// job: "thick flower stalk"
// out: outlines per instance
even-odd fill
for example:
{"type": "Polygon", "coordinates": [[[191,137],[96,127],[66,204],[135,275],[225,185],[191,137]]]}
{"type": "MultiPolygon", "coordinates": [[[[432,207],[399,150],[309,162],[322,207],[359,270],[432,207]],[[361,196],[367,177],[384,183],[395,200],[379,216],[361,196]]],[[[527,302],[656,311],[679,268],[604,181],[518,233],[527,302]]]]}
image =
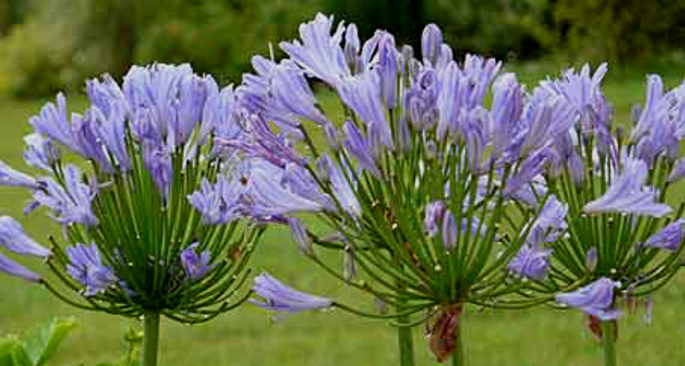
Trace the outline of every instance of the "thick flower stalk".
{"type": "Polygon", "coordinates": [[[550,293],[583,287],[578,293],[556,296],[560,303],[579,309],[588,314],[592,331],[600,337],[605,337],[605,347],[614,348],[606,342],[616,338],[614,334],[608,335],[601,330],[607,326],[615,330],[621,302],[632,308],[640,297],[647,296],[667,283],[675,274],[680,265],[683,248],[682,241],[685,228],[685,220],[681,219],[683,204],[675,211],[665,200],[672,183],[682,178],[679,165],[676,161],[685,123],[685,84],[665,94],[661,80],[656,74],[648,76],[647,101],[630,133],[626,136],[621,127],[613,127],[611,109],[601,90],[601,81],[608,68],[603,64],[592,75],[587,64],[578,72],[569,69],[560,80],[549,80],[540,84],[532,93],[544,104],[563,98],[573,106],[570,116],[571,125],[564,125],[564,132],[553,140],[552,156],[540,178],[545,189],[568,204],[567,234],[552,240],[553,259],[542,276],[528,275],[537,291],[550,293]]]}
{"type": "MultiPolygon", "coordinates": [[[[386,315],[365,314],[371,316],[398,317],[401,328],[430,321],[430,346],[438,361],[444,362],[458,345],[459,316],[467,303],[491,307],[524,307],[545,299],[508,300],[506,295],[523,290],[527,283],[521,271],[533,270],[541,277],[550,252],[545,247],[564,227],[565,206],[548,193],[531,189],[551,155],[549,141],[563,132],[563,127],[549,128],[555,118],[563,119],[572,107],[564,100],[542,105],[534,104],[512,73],[498,76],[501,64],[494,60],[470,55],[458,65],[436,25],[429,25],[423,33],[423,61],[418,60],[409,46],[398,48],[391,33],[379,31],[362,46],[354,26],[340,24],[332,35],[333,20],[320,14],[300,28],[302,40],[280,44],[290,58],[278,62],[255,56],[253,63],[259,75],[246,75],[236,92],[249,115],[245,141],[217,140],[218,145],[241,149],[253,162],[248,187],[252,193],[252,215],[286,215],[293,237],[303,253],[339,280],[376,296],[379,302],[397,310],[386,315]],[[308,84],[308,77],[323,82],[337,94],[342,105],[342,116],[324,112],[308,84]],[[346,269],[341,272],[319,257],[317,247],[344,249],[346,269]],[[296,215],[314,213],[332,232],[328,237],[315,236],[296,215]],[[534,255],[535,259],[519,258],[520,266],[509,263],[524,248],[534,255]],[[494,98],[491,108],[485,106],[484,99],[490,89],[494,98]],[[312,142],[318,137],[326,140],[326,152],[312,142]],[[293,93],[279,92],[286,84],[293,93]]],[[[256,282],[254,290],[264,298],[263,307],[279,310],[293,298],[288,291],[266,291],[267,277],[256,282]]],[[[320,300],[307,305],[294,304],[292,311],[319,307],[320,300]]],[[[363,314],[348,306],[332,300],[324,304],[363,314]]],[[[402,357],[402,365],[412,365],[411,355],[402,357]]],[[[400,337],[403,347],[410,347],[405,335],[400,337]]]]}
{"type": "Polygon", "coordinates": [[[195,75],[188,65],[177,66],[159,64],[147,67],[132,67],[121,86],[107,76],[87,82],[87,91],[90,104],[84,113],[69,116],[65,97],[58,94],[57,104],[49,103],[30,122],[36,132],[25,138],[27,146],[24,156],[27,164],[43,171],[35,178],[0,163],[0,184],[30,189],[32,199],[25,212],[43,208],[63,229],[61,238],[50,238],[50,249],[44,248],[24,233],[19,223],[8,217],[0,218],[0,245],[15,253],[43,258],[55,277],[43,278],[5,257],[0,257],[0,270],[42,285],[64,301],[79,308],[137,318],[145,317],[146,335],[143,366],[156,365],[159,315],[184,323],[196,323],[206,321],[241,304],[250,291],[239,291],[247,276],[246,266],[263,229],[247,220],[243,202],[250,200],[244,186],[240,164],[233,161],[231,149],[216,147],[215,139],[234,139],[241,134],[235,95],[231,87],[220,90],[211,77],[195,75]],[[69,165],[62,158],[63,152],[83,159],[69,165]],[[63,286],[53,283],[57,278],[63,286]]]}

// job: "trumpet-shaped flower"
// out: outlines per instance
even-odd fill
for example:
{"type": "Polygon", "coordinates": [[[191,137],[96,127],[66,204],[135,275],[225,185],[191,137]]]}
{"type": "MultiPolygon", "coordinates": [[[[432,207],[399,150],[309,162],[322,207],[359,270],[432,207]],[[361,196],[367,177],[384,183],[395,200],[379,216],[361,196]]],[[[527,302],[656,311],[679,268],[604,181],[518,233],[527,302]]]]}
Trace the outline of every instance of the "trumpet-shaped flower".
{"type": "Polygon", "coordinates": [[[202,214],[203,222],[208,225],[214,225],[229,222],[241,216],[239,201],[243,190],[239,179],[231,179],[223,174],[217,175],[217,182],[213,186],[205,177],[201,183],[200,190],[188,196],[188,199],[196,210],[202,214]]]}
{"type": "Polygon", "coordinates": [[[350,70],[345,58],[345,54],[340,46],[345,28],[341,22],[332,36],[333,17],[327,17],[319,13],[311,22],[300,25],[300,33],[301,41],[297,40],[290,42],[281,42],[280,47],[301,67],[311,76],[324,81],[332,86],[336,86],[342,78],[350,76],[350,70]]]}
{"type": "Polygon", "coordinates": [[[35,133],[23,137],[26,144],[26,148],[23,155],[24,161],[29,165],[35,168],[47,171],[51,171],[51,166],[60,160],[60,152],[51,140],[45,138],[39,134],[35,133]]]}
{"type": "Polygon", "coordinates": [[[264,300],[263,301],[251,300],[251,302],[264,309],[282,312],[296,313],[304,311],[327,309],[333,305],[333,301],[329,299],[301,292],[286,286],[267,273],[262,273],[254,279],[253,291],[264,300]]]}
{"type": "Polygon", "coordinates": [[[198,254],[196,249],[199,247],[199,243],[195,242],[183,250],[180,254],[181,265],[187,277],[191,280],[195,281],[204,277],[211,268],[210,263],[210,251],[205,250],[198,254]]]}
{"type": "Polygon", "coordinates": [[[644,185],[647,178],[647,166],[643,161],[629,157],[625,157],[623,164],[623,168],[620,175],[609,187],[604,195],[597,199],[586,204],[583,210],[588,213],[613,212],[661,217],[672,211],[671,207],[665,204],[655,202],[656,198],[656,192],[650,187],[644,185]]]}
{"type": "Polygon", "coordinates": [[[620,287],[620,283],[604,277],[592,283],[573,292],[558,294],[556,297],[556,301],[562,304],[579,309],[587,314],[594,316],[604,321],[617,319],[622,312],[616,308],[614,302],[614,290],[620,287]]]}
{"type": "Polygon", "coordinates": [[[39,185],[37,181],[32,177],[24,173],[15,170],[1,160],[0,161],[0,186],[6,186],[23,187],[31,189],[38,189],[39,185]]]}
{"type": "Polygon", "coordinates": [[[288,222],[290,230],[291,235],[300,250],[306,255],[312,255],[312,241],[308,234],[305,226],[301,219],[297,218],[288,218],[288,222]]]}
{"type": "Polygon", "coordinates": [[[88,245],[82,244],[77,244],[66,249],[67,254],[70,262],[67,266],[67,271],[71,277],[85,287],[84,296],[90,297],[105,291],[110,287],[116,285],[119,281],[110,267],[103,264],[99,250],[95,244],[88,245]]]}
{"type": "Polygon", "coordinates": [[[75,223],[81,223],[87,226],[94,226],[98,224],[98,220],[92,211],[91,202],[97,192],[93,187],[83,183],[80,170],[75,165],[68,165],[64,170],[64,176],[65,186],[63,187],[52,179],[46,179],[40,182],[44,185],[43,189],[36,191],[33,196],[34,200],[39,204],[51,209],[54,219],[64,225],[75,223]]]}
{"type": "Polygon", "coordinates": [[[42,279],[39,275],[0,253],[0,272],[1,272],[20,278],[29,281],[39,283],[42,279]]]}
{"type": "Polygon", "coordinates": [[[25,234],[21,225],[13,218],[6,216],[2,216],[0,219],[0,245],[15,253],[25,255],[29,255],[46,258],[52,255],[51,251],[37,243],[31,238],[25,234]]]}
{"type": "Polygon", "coordinates": [[[681,243],[685,234],[685,219],[680,218],[666,226],[660,231],[651,236],[644,244],[645,247],[658,248],[670,251],[676,251],[681,243]]]}
{"type": "Polygon", "coordinates": [[[536,243],[531,244],[527,243],[520,248],[518,252],[507,265],[508,270],[520,276],[536,280],[541,280],[546,276],[549,271],[550,260],[553,250],[536,243]]]}

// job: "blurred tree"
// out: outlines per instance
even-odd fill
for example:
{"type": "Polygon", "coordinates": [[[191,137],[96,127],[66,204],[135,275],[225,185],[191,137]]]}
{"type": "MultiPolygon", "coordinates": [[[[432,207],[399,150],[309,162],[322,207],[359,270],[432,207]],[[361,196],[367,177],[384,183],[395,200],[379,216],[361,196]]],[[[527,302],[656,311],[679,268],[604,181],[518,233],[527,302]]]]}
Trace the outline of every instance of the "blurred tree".
{"type": "Polygon", "coordinates": [[[3,0],[0,4],[0,37],[5,36],[9,33],[10,29],[13,25],[20,24],[23,19],[25,7],[25,1],[21,0],[3,0]]]}

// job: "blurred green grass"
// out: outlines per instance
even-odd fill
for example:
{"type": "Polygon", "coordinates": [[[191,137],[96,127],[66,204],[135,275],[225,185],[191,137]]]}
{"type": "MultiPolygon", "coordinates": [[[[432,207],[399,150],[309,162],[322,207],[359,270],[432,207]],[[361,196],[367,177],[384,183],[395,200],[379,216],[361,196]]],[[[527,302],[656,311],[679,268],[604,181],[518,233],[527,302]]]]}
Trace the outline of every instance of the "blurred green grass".
{"type": "MultiPolygon", "coordinates": [[[[372,366],[397,364],[395,332],[386,322],[364,319],[337,311],[295,315],[273,323],[268,314],[249,304],[203,325],[185,326],[163,321],[160,365],[171,366],[258,365],[288,365],[299,366],[332,365],[372,366]]],[[[545,307],[515,312],[483,311],[468,306],[463,321],[467,365],[584,365],[601,363],[599,344],[587,331],[585,317],[577,311],[561,312],[545,307]]],[[[33,324],[55,316],[74,315],[81,324],[67,341],[53,365],[94,365],[98,362],[113,361],[123,355],[125,347],[122,337],[125,331],[135,320],[79,311],[61,303],[41,288],[6,276],[0,276],[0,334],[19,332],[33,324]]],[[[681,275],[654,296],[654,325],[646,326],[639,315],[627,316],[620,320],[619,352],[621,365],[630,366],[658,365],[664,366],[685,364],[685,351],[678,348],[685,333],[685,312],[681,311],[685,296],[679,288],[685,284],[685,275],[681,275]]],[[[370,297],[351,291],[326,275],[297,251],[285,229],[269,229],[255,256],[252,267],[256,272],[266,270],[296,288],[347,300],[361,307],[372,307],[370,297]]],[[[0,98],[1,132],[0,159],[17,168],[22,168],[22,137],[32,130],[27,122],[30,116],[37,113],[44,101],[19,101],[0,98]]],[[[633,103],[643,103],[645,73],[637,71],[608,76],[603,90],[615,106],[615,120],[621,123],[627,121],[633,103]]],[[[28,195],[21,190],[3,188],[0,192],[0,215],[20,216],[28,195]]],[[[35,239],[44,240],[49,233],[60,233],[58,228],[39,213],[23,220],[26,229],[35,239]]],[[[557,68],[516,65],[508,68],[517,72],[530,89],[546,74],[556,74],[557,68]]],[[[421,329],[415,329],[415,346],[419,365],[434,365],[421,329]]],[[[666,75],[665,83],[670,89],[681,80],[675,72],[666,75]]],[[[72,108],[79,110],[85,106],[83,98],[70,98],[72,108]]],[[[324,95],[325,105],[330,112],[330,97],[324,95]]],[[[32,268],[39,268],[39,263],[32,262],[32,268]]]]}

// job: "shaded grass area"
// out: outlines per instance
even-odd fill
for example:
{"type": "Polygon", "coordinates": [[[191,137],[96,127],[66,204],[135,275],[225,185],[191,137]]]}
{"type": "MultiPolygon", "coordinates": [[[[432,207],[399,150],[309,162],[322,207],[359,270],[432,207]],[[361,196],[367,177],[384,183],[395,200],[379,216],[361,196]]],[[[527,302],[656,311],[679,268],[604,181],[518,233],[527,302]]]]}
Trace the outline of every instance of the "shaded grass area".
{"type": "MultiPolygon", "coordinates": [[[[367,365],[371,366],[397,364],[394,330],[384,321],[363,319],[338,311],[296,315],[273,321],[268,314],[251,305],[246,305],[205,325],[185,326],[163,320],[161,366],[261,365],[367,365]]],[[[468,306],[463,321],[467,365],[584,365],[601,363],[599,344],[587,331],[585,317],[577,311],[560,311],[545,307],[516,312],[483,311],[468,306]]],[[[54,365],[94,365],[98,362],[113,361],[124,355],[123,333],[136,320],[79,311],[61,303],[43,289],[5,276],[0,276],[0,334],[15,332],[54,316],[74,315],[80,324],[61,351],[54,365]]],[[[685,351],[677,349],[685,332],[681,325],[685,320],[685,312],[680,311],[685,299],[681,286],[685,285],[685,275],[681,275],[654,297],[654,325],[645,326],[640,313],[620,319],[619,351],[620,365],[685,365],[685,351]]],[[[337,298],[370,310],[374,302],[369,297],[350,290],[328,276],[300,254],[291,242],[287,230],[276,228],[268,231],[252,262],[253,271],[267,270],[285,282],[301,289],[337,298]]],[[[1,130],[0,159],[17,168],[22,168],[22,136],[31,131],[27,118],[39,111],[42,102],[21,102],[0,99],[1,130]]],[[[617,123],[624,123],[629,117],[632,103],[643,103],[645,74],[637,71],[616,76],[609,74],[604,89],[607,96],[615,105],[617,123]]],[[[0,192],[0,214],[19,217],[28,196],[23,190],[2,188],[0,192]]],[[[26,229],[34,238],[44,242],[48,234],[59,234],[59,229],[40,212],[23,220],[26,229]]],[[[515,65],[509,68],[520,74],[519,79],[531,88],[544,74],[557,72],[556,68],[515,65]]],[[[423,337],[423,329],[419,326],[415,331],[418,366],[435,364],[423,337]]],[[[669,88],[679,83],[679,75],[672,73],[664,80],[669,88]]],[[[326,110],[335,110],[330,97],[325,95],[326,110]]],[[[83,100],[77,100],[73,107],[78,110],[84,108],[83,100]]],[[[342,267],[342,259],[331,257],[330,261],[337,261],[342,267]]],[[[26,262],[34,268],[41,267],[35,262],[26,262]]]]}

